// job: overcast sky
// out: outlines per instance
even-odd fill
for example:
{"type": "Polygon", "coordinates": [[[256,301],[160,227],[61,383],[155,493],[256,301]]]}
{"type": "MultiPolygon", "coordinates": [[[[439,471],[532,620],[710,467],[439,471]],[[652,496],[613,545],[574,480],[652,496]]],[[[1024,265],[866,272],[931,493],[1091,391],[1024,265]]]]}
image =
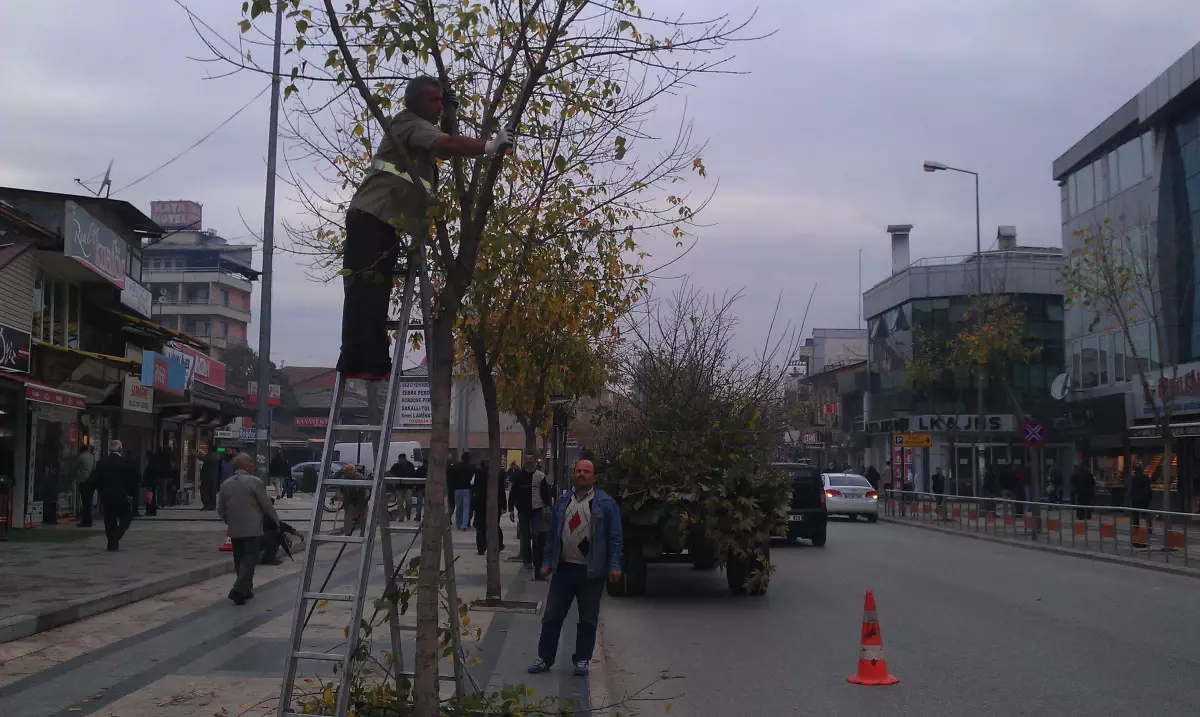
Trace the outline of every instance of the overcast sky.
{"type": "MultiPolygon", "coordinates": [[[[738,48],[735,67],[749,75],[704,77],[686,98],[699,138],[707,138],[706,167],[721,182],[696,248],[670,269],[710,291],[744,290],[739,339],[746,351],[760,342],[781,291],[783,319],[798,327],[814,284],[818,286],[806,330],[855,326],[860,248],[864,288],[884,278],[890,264],[886,224],[912,223],[912,258],[961,254],[974,250],[974,217],[969,176],[920,171],[926,158],[980,172],[984,244],[993,243],[997,224],[1016,224],[1021,244],[1060,246],[1059,192],[1050,175],[1050,163],[1200,40],[1200,4],[1192,0],[917,0],[763,0],[755,27],[776,35],[738,48]]],[[[191,59],[208,55],[182,9],[171,0],[0,0],[0,185],[77,192],[72,179],[98,176],[114,158],[114,188],[120,189],[197,141],[261,91],[267,80],[255,74],[205,80],[220,68],[191,59]]],[[[268,102],[265,94],[211,138],[151,178],[115,194],[147,212],[153,199],[192,199],[204,204],[204,225],[233,240],[252,241],[262,224],[268,102]]],[[[332,364],[337,358],[341,287],[309,281],[302,259],[285,256],[276,259],[274,358],[292,364],[332,364]]],[[[236,39],[240,1],[186,0],[214,29],[236,39]]],[[[643,8],[685,7],[696,16],[732,5],[720,0],[643,0],[643,8]]],[[[300,218],[286,185],[280,186],[279,215],[300,218]]],[[[671,255],[669,245],[650,248],[661,259],[671,255]]]]}

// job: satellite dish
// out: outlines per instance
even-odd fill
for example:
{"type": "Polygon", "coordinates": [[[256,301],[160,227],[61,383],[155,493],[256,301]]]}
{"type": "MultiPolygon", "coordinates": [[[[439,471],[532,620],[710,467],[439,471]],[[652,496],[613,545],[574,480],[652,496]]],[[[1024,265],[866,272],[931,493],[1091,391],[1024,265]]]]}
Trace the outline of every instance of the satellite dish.
{"type": "Polygon", "coordinates": [[[1052,383],[1050,390],[1050,396],[1056,400],[1062,400],[1067,396],[1069,381],[1069,374],[1064,373],[1057,376],[1052,383]]]}

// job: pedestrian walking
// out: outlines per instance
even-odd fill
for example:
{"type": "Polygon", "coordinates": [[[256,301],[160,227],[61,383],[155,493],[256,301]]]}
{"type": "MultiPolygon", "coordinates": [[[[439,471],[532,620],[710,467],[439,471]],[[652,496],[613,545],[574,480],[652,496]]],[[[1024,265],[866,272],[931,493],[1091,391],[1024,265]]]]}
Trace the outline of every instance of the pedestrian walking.
{"type": "Polygon", "coordinates": [[[531,486],[530,496],[531,502],[530,522],[531,540],[531,552],[533,568],[533,580],[538,581],[545,579],[540,576],[548,530],[548,512],[553,503],[551,488],[545,474],[536,467],[536,456],[528,453],[525,458],[524,471],[529,474],[531,486]]]}
{"type": "Polygon", "coordinates": [[[482,555],[486,554],[487,543],[486,536],[487,516],[495,514],[498,526],[498,544],[501,551],[505,548],[502,526],[499,525],[499,518],[507,509],[503,484],[503,473],[500,474],[496,500],[493,508],[489,498],[487,477],[489,470],[488,461],[482,461],[476,475],[473,488],[472,503],[475,507],[474,524],[476,531],[476,542],[478,554],[482,555]]]}
{"type": "Polygon", "coordinates": [[[1076,511],[1076,519],[1081,520],[1089,520],[1092,516],[1091,506],[1094,498],[1095,490],[1095,479],[1092,473],[1082,464],[1076,464],[1072,474],[1071,481],[1073,501],[1077,506],[1076,511]]]}
{"type": "Polygon", "coordinates": [[[93,521],[92,515],[93,501],[96,491],[96,486],[94,474],[97,462],[90,445],[80,444],[73,469],[75,482],[80,503],[79,512],[79,527],[92,527],[93,521]]]}
{"type": "MultiPolygon", "coordinates": [[[[342,487],[343,535],[352,535],[355,528],[359,529],[361,535],[365,529],[365,521],[362,514],[366,510],[368,503],[368,495],[365,488],[353,486],[342,487]]],[[[343,477],[352,480],[361,480],[365,478],[356,465],[349,463],[343,467],[343,477]]]]}
{"type": "Polygon", "coordinates": [[[1063,502],[1063,498],[1064,476],[1062,471],[1057,465],[1053,465],[1049,472],[1049,480],[1051,487],[1051,492],[1047,502],[1058,503],[1063,502]]]}
{"type": "Polygon", "coordinates": [[[587,676],[594,649],[600,604],[606,580],[620,580],[622,560],[622,526],[620,512],[616,502],[603,490],[595,487],[596,475],[591,461],[579,460],[573,470],[574,490],[561,496],[554,502],[549,519],[546,561],[538,573],[544,578],[552,576],[547,597],[538,647],[538,657],[528,669],[531,674],[543,673],[554,664],[563,623],[573,602],[577,606],[578,618],[575,651],[571,658],[576,676],[587,676]]]}
{"type": "Polygon", "coordinates": [[[519,558],[525,568],[533,568],[532,531],[532,503],[533,473],[519,470],[514,475],[510,466],[509,474],[511,482],[508,499],[508,505],[510,521],[517,524],[519,547],[519,558]]]}
{"type": "Polygon", "coordinates": [[[158,503],[157,488],[159,482],[157,457],[153,451],[147,451],[145,465],[143,470],[141,486],[144,494],[145,502],[145,514],[150,517],[157,514],[158,503]]]}
{"type": "Polygon", "coordinates": [[[216,509],[219,516],[227,525],[232,544],[236,578],[228,597],[237,605],[243,605],[249,599],[253,598],[253,581],[255,569],[259,561],[265,529],[279,530],[279,519],[261,480],[250,472],[254,466],[254,460],[247,454],[240,454],[234,460],[235,474],[222,484],[217,501],[216,509]]]}
{"type": "MultiPolygon", "coordinates": [[[[406,478],[417,478],[417,468],[408,458],[407,453],[401,453],[396,461],[389,470],[388,474],[395,477],[406,478]]],[[[413,506],[413,486],[402,483],[398,487],[402,513],[400,518],[401,522],[411,519],[413,506]]]]}
{"type": "Polygon", "coordinates": [[[99,493],[104,512],[105,531],[107,540],[107,551],[114,552],[119,550],[119,543],[132,523],[132,508],[130,495],[138,489],[139,477],[136,464],[123,456],[123,446],[121,440],[111,440],[108,455],[98,462],[96,470],[96,488],[99,493]]]}
{"type": "Polygon", "coordinates": [[[875,490],[878,491],[881,483],[881,475],[874,465],[870,465],[865,471],[865,475],[864,476],[875,490]]]}
{"type": "Polygon", "coordinates": [[[350,201],[345,220],[346,233],[343,249],[344,300],[341,350],[336,370],[353,378],[380,380],[390,374],[389,336],[385,329],[397,262],[403,245],[414,246],[414,242],[401,240],[400,233],[422,238],[428,231],[426,221],[431,194],[436,191],[438,178],[436,157],[493,155],[513,145],[507,130],[502,127],[491,141],[443,134],[436,125],[443,113],[443,89],[439,79],[419,75],[408,82],[404,94],[405,109],[392,117],[361,183],[350,201]]]}
{"type": "MultiPolygon", "coordinates": [[[[1150,476],[1141,468],[1133,472],[1130,479],[1130,487],[1131,523],[1132,527],[1140,527],[1142,518],[1145,520],[1148,535],[1153,533],[1153,520],[1151,515],[1148,511],[1152,500],[1152,488],[1150,476]]],[[[1134,545],[1145,544],[1141,541],[1134,541],[1134,545]]]]}
{"type": "Polygon", "coordinates": [[[220,481],[220,457],[212,444],[208,444],[201,458],[200,479],[200,486],[202,510],[210,511],[215,509],[217,492],[220,481]]]}
{"type": "Polygon", "coordinates": [[[475,473],[475,467],[471,460],[470,452],[463,452],[460,462],[450,467],[448,478],[448,483],[453,496],[453,503],[450,508],[451,512],[454,517],[454,526],[463,531],[470,529],[471,484],[475,473]]]}
{"type": "Polygon", "coordinates": [[[290,476],[291,466],[283,454],[282,449],[277,449],[274,456],[269,464],[268,469],[269,476],[276,489],[276,495],[281,496],[286,492],[286,481],[290,476]]]}
{"type": "Polygon", "coordinates": [[[935,502],[937,506],[942,506],[944,502],[944,497],[946,485],[946,481],[942,467],[938,466],[931,478],[931,488],[935,498],[935,502]]]}

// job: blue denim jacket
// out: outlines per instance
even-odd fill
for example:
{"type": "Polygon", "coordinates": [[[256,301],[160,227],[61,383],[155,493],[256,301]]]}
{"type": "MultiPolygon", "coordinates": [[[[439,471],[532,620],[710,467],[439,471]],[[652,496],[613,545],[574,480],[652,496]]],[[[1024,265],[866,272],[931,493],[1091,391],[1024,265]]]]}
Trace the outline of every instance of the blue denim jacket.
{"type": "MultiPolygon", "coordinates": [[[[591,531],[587,573],[589,578],[606,577],[609,571],[622,569],[623,537],[620,510],[614,499],[603,490],[596,487],[591,506],[591,531]]],[[[571,500],[571,492],[566,491],[556,499],[548,520],[547,531],[547,542],[543,564],[556,571],[561,555],[561,542],[566,510],[571,500]]]]}

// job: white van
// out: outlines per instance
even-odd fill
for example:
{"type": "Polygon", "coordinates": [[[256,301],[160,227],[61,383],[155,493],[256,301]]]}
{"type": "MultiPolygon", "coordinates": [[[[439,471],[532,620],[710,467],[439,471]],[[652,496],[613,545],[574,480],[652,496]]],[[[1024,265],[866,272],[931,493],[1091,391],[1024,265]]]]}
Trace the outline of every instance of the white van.
{"type": "MultiPolygon", "coordinates": [[[[362,467],[365,472],[372,472],[375,468],[375,457],[372,443],[364,441],[363,443],[351,442],[344,442],[335,444],[332,459],[344,463],[353,463],[362,467]]],[[[423,456],[423,450],[420,443],[415,441],[394,441],[389,444],[387,459],[384,470],[389,468],[398,460],[400,455],[405,454],[416,466],[424,462],[416,460],[416,456],[423,456]]]]}

